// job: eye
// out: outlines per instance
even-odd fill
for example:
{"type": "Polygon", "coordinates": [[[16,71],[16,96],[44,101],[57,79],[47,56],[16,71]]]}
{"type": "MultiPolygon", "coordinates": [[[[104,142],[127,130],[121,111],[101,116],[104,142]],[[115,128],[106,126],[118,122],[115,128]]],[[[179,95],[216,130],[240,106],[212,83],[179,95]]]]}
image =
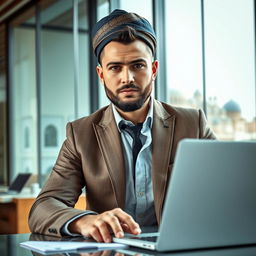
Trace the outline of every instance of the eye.
{"type": "Polygon", "coordinates": [[[110,66],[109,69],[114,72],[117,72],[121,70],[121,67],[116,65],[117,66],[110,66]]]}
{"type": "Polygon", "coordinates": [[[139,70],[144,68],[145,66],[145,64],[141,63],[136,63],[135,65],[134,63],[134,67],[133,65],[134,69],[135,69],[139,70]]]}

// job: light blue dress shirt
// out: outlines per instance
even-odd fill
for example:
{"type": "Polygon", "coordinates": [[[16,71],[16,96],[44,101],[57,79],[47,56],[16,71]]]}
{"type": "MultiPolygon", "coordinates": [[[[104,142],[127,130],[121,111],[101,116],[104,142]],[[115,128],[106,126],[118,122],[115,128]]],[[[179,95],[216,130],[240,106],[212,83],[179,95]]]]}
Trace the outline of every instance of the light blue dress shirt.
{"type": "Polygon", "coordinates": [[[114,106],[112,105],[114,115],[117,126],[121,136],[122,143],[125,163],[126,179],[126,184],[125,211],[132,216],[137,223],[141,226],[153,226],[157,225],[155,213],[153,192],[152,183],[152,138],[151,133],[153,118],[153,100],[151,99],[150,107],[146,118],[143,124],[141,131],[140,138],[142,142],[142,148],[138,154],[134,172],[133,167],[133,158],[132,149],[133,139],[130,134],[126,131],[120,128],[123,123],[129,126],[134,126],[133,122],[125,120],[121,117],[114,106]],[[135,179],[132,177],[135,172],[135,179]]]}
{"type": "MultiPolygon", "coordinates": [[[[150,107],[146,118],[142,127],[140,136],[142,143],[142,148],[138,154],[135,169],[135,183],[134,185],[133,170],[133,159],[132,148],[133,140],[129,133],[119,128],[122,123],[131,126],[135,125],[130,121],[123,119],[117,111],[113,104],[112,105],[115,120],[119,131],[121,135],[125,163],[126,183],[126,188],[125,207],[124,211],[131,215],[134,219],[141,227],[146,226],[156,226],[157,222],[155,213],[152,180],[152,139],[151,132],[153,120],[153,100],[151,99],[150,107]]],[[[92,211],[85,211],[85,212],[74,217],[67,222],[66,222],[61,231],[64,234],[72,236],[76,236],[78,234],[69,233],[68,226],[71,222],[80,217],[89,214],[98,214],[92,211]]]]}

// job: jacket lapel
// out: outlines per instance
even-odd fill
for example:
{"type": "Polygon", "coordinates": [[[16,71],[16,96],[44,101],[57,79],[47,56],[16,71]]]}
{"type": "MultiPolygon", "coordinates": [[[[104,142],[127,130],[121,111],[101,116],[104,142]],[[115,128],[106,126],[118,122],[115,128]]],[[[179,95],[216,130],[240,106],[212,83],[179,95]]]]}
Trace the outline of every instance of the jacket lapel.
{"type": "MultiPolygon", "coordinates": [[[[166,190],[168,183],[168,169],[172,146],[175,121],[175,115],[170,114],[165,110],[160,102],[154,100],[154,115],[152,131],[152,136],[153,140],[152,144],[152,174],[153,190],[155,202],[155,209],[158,222],[160,222],[161,214],[166,190]]],[[[99,123],[95,123],[93,124],[101,152],[106,163],[114,194],[116,203],[116,207],[124,208],[125,200],[125,190],[126,186],[124,161],[120,135],[116,126],[116,123],[113,114],[111,104],[106,110],[102,118],[99,123]]]]}
{"type": "Polygon", "coordinates": [[[113,191],[115,196],[116,207],[124,208],[125,200],[125,173],[123,153],[120,135],[116,125],[111,105],[106,109],[106,110],[101,121],[97,124],[93,124],[96,135],[101,152],[106,163],[107,168],[111,182],[113,191]]]}
{"type": "Polygon", "coordinates": [[[155,206],[156,216],[159,224],[160,222],[161,214],[165,195],[168,182],[168,177],[169,163],[170,159],[173,140],[174,129],[175,121],[175,114],[169,114],[164,108],[161,103],[155,100],[154,103],[154,118],[152,132],[153,143],[152,148],[152,174],[153,190],[155,202],[155,206]]]}

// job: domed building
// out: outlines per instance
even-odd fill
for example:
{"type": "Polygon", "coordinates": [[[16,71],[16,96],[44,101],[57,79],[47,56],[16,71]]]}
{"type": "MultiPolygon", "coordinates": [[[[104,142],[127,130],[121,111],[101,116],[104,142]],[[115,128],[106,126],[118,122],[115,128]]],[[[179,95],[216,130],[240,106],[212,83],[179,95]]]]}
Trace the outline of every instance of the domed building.
{"type": "Polygon", "coordinates": [[[227,117],[231,120],[233,129],[233,136],[232,134],[233,139],[238,139],[242,136],[243,137],[244,135],[242,134],[245,129],[245,123],[241,115],[241,108],[239,104],[233,100],[232,99],[226,103],[223,107],[227,117]]]}
{"type": "Polygon", "coordinates": [[[182,91],[175,89],[170,89],[169,96],[170,94],[170,101],[172,105],[181,106],[185,106],[187,103],[187,99],[185,95],[182,91]]]}
{"type": "Polygon", "coordinates": [[[231,99],[231,100],[226,103],[223,108],[227,111],[230,112],[241,112],[241,109],[239,104],[235,101],[231,99]]]}
{"type": "Polygon", "coordinates": [[[226,103],[223,107],[223,108],[225,111],[227,115],[232,121],[236,121],[240,119],[241,117],[241,108],[239,104],[235,101],[231,99],[231,100],[226,103]]]}

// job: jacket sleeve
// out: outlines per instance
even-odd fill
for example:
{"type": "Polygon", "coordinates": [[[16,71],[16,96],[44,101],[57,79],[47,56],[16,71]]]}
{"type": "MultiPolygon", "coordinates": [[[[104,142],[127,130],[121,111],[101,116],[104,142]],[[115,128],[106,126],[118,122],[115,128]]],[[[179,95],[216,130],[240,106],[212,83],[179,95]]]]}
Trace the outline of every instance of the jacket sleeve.
{"type": "Polygon", "coordinates": [[[76,149],[76,143],[73,132],[72,123],[67,123],[67,137],[63,144],[56,162],[51,174],[37,198],[30,211],[29,218],[29,225],[31,232],[49,235],[61,236],[61,229],[66,222],[77,215],[81,215],[84,211],[73,208],[80,195],[85,184],[80,156],[76,149]]]}

